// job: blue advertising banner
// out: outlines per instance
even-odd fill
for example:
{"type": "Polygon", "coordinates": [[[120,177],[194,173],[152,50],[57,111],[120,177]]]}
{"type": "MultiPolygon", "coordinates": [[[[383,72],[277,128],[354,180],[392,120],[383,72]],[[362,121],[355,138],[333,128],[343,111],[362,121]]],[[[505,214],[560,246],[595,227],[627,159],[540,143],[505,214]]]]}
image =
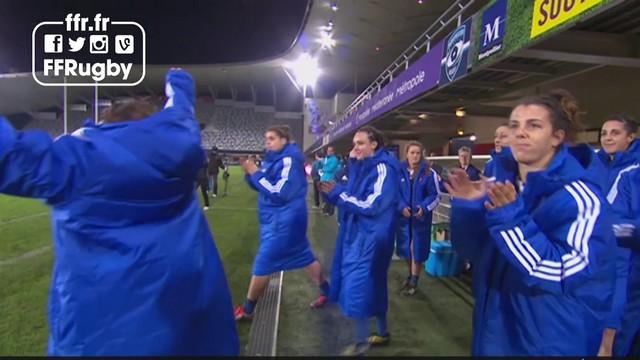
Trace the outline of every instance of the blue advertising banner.
{"type": "Polygon", "coordinates": [[[440,65],[443,49],[443,42],[440,42],[432,47],[429,52],[412,64],[370,99],[364,102],[356,112],[350,115],[342,121],[338,127],[331,133],[329,141],[358,128],[370,122],[379,116],[399,106],[437,86],[440,75],[440,65]]]}
{"type": "Polygon", "coordinates": [[[497,0],[494,4],[485,10],[482,16],[482,23],[480,39],[480,45],[478,55],[478,60],[482,60],[492,55],[501,51],[506,28],[507,12],[507,0],[497,0]]]}

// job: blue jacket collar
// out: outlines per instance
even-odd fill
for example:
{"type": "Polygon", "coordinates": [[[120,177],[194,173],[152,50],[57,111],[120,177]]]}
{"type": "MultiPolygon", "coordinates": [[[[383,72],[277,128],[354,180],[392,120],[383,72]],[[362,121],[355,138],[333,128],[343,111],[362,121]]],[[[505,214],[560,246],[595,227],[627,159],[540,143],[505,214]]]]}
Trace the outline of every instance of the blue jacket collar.
{"type": "MultiPolygon", "coordinates": [[[[549,165],[545,170],[534,172],[528,174],[524,194],[525,198],[536,198],[541,195],[553,193],[568,183],[579,179],[586,180],[587,169],[594,157],[587,152],[588,148],[581,146],[572,148],[562,145],[559,149],[549,165]]],[[[506,178],[515,181],[518,175],[518,168],[517,163],[512,156],[506,157],[500,156],[501,160],[496,164],[503,173],[507,174],[506,178]]]]}
{"type": "Polygon", "coordinates": [[[598,151],[597,156],[602,162],[605,166],[613,168],[618,168],[625,167],[634,163],[640,161],[640,140],[634,140],[630,145],[627,151],[614,153],[612,158],[602,149],[598,151]]]}

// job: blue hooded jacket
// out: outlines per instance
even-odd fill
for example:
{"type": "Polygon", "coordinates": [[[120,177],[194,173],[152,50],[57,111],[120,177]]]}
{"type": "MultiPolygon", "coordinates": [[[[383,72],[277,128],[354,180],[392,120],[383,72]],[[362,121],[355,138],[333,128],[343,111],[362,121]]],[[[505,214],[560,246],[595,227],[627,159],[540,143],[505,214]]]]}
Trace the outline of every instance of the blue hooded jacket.
{"type": "Polygon", "coordinates": [[[432,216],[432,212],[437,206],[440,200],[439,177],[433,168],[428,168],[426,161],[422,161],[413,181],[411,179],[408,168],[408,163],[404,162],[400,170],[398,215],[398,222],[396,232],[396,251],[399,256],[405,259],[411,259],[413,253],[413,260],[417,263],[421,263],[427,260],[430,251],[432,216]],[[402,213],[405,208],[411,208],[412,218],[403,217],[402,213]],[[421,207],[424,214],[420,219],[414,216],[421,207]]]}
{"type": "MultiPolygon", "coordinates": [[[[563,145],[546,170],[528,174],[526,186],[513,203],[492,211],[486,210],[483,205],[487,198],[470,201],[452,198],[452,240],[457,251],[464,257],[470,258],[474,265],[473,278],[473,290],[475,299],[472,354],[477,356],[528,355],[552,355],[593,356],[598,354],[605,318],[610,312],[614,274],[614,239],[610,231],[610,219],[603,208],[604,199],[596,184],[590,182],[586,171],[589,159],[576,159],[563,145]]],[[[515,160],[507,158],[496,163],[496,179],[502,182],[508,180],[515,184],[518,168],[515,160]]]]}
{"type": "Polygon", "coordinates": [[[612,158],[602,149],[596,153],[596,155],[603,167],[599,168],[605,170],[605,175],[600,177],[604,187],[603,192],[609,199],[610,193],[613,189],[616,182],[620,180],[621,175],[620,174],[622,171],[627,172],[638,162],[638,158],[640,158],[640,141],[634,140],[630,145],[627,151],[615,153],[612,158]]]}
{"type": "MultiPolygon", "coordinates": [[[[613,182],[606,198],[611,204],[613,212],[613,231],[617,237],[619,249],[629,251],[628,271],[624,278],[626,282],[618,281],[616,289],[623,288],[617,296],[624,296],[624,307],[621,312],[620,324],[614,342],[613,355],[618,356],[640,355],[631,353],[632,345],[640,335],[640,153],[637,139],[626,153],[615,154],[612,163],[612,167],[618,170],[615,176],[609,175],[613,182]]],[[[617,281],[621,279],[619,272],[617,281]]],[[[622,263],[618,259],[618,264],[622,263]]]]}
{"type": "Polygon", "coordinates": [[[205,159],[200,143],[199,127],[194,115],[194,82],[186,72],[170,71],[166,79],[167,103],[165,109],[143,120],[101,125],[81,129],[72,136],[62,136],[54,141],[47,133],[40,131],[16,132],[6,120],[0,118],[0,193],[42,199],[52,208],[52,225],[55,259],[49,299],[49,355],[239,355],[239,346],[230,294],[222,265],[205,218],[196,199],[194,189],[197,174],[205,159]]]}
{"type": "MultiPolygon", "coordinates": [[[[591,176],[601,182],[603,191],[606,196],[608,204],[612,204],[616,197],[619,186],[619,181],[623,175],[638,168],[638,159],[640,156],[640,141],[634,141],[626,151],[617,153],[611,158],[604,150],[600,150],[596,155],[599,167],[595,168],[590,171],[591,176]]],[[[606,328],[616,329],[620,329],[622,319],[627,298],[627,290],[629,275],[631,253],[629,249],[625,247],[617,247],[616,272],[616,284],[611,314],[606,323],[606,328]]]]}
{"type": "Polygon", "coordinates": [[[347,317],[362,318],[384,315],[388,307],[387,275],[393,251],[394,236],[397,214],[397,193],[399,174],[399,162],[384,149],[380,149],[374,155],[363,160],[350,159],[348,182],[346,186],[338,184],[325,198],[343,211],[342,220],[338,234],[332,271],[331,300],[339,303],[342,311],[347,317]]]}
{"type": "Polygon", "coordinates": [[[304,169],[304,156],[295,144],[287,144],[281,151],[277,152],[268,151],[261,164],[261,170],[256,172],[252,176],[246,175],[245,179],[250,186],[259,193],[258,208],[260,227],[260,245],[253,265],[253,274],[259,276],[265,276],[279,271],[290,270],[304,267],[311,264],[315,259],[306,236],[307,224],[307,208],[306,204],[307,184],[306,175],[304,169]]]}
{"type": "Polygon", "coordinates": [[[513,157],[510,147],[504,147],[502,148],[501,152],[497,152],[493,149],[490,154],[491,158],[487,162],[483,170],[483,176],[491,180],[495,179],[496,173],[496,163],[501,161],[500,159],[504,158],[508,159],[512,159],[513,157]]]}

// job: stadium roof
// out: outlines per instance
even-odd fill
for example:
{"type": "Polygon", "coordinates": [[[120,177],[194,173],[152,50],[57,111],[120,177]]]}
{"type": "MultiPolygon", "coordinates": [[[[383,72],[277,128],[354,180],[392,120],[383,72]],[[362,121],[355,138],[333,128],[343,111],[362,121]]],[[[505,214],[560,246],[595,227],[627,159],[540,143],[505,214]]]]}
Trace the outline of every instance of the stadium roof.
{"type": "MultiPolygon", "coordinates": [[[[339,91],[360,92],[450,5],[448,0],[430,0],[420,4],[414,0],[337,0],[333,1],[317,0],[307,3],[297,0],[275,0],[267,3],[261,0],[234,1],[236,7],[223,0],[209,2],[210,8],[193,11],[199,2],[183,1],[177,10],[174,2],[139,0],[135,2],[117,0],[97,2],[66,0],[63,8],[49,7],[34,0],[9,0],[2,20],[14,17],[14,21],[4,21],[3,31],[11,28],[11,24],[22,24],[0,38],[0,47],[23,54],[10,59],[0,54],[0,71],[7,72],[7,63],[22,73],[4,74],[0,80],[0,114],[27,112],[61,106],[63,88],[38,86],[27,71],[30,67],[30,41],[28,37],[33,24],[53,16],[60,16],[76,8],[88,13],[102,11],[106,16],[134,18],[147,27],[149,62],[144,82],[135,87],[99,88],[99,98],[115,98],[124,96],[158,94],[163,90],[163,79],[168,66],[179,65],[191,71],[197,82],[199,95],[253,102],[259,105],[275,105],[276,109],[284,111],[301,111],[302,98],[281,67],[304,52],[316,53],[322,71],[313,96],[329,98],[339,91]],[[332,35],[337,45],[330,50],[318,50],[320,33],[329,21],[333,22],[332,35]],[[332,9],[331,4],[337,4],[337,12],[332,9]],[[184,63],[175,63],[183,58],[184,63]]],[[[68,88],[69,103],[92,103],[94,88],[68,88]]]]}

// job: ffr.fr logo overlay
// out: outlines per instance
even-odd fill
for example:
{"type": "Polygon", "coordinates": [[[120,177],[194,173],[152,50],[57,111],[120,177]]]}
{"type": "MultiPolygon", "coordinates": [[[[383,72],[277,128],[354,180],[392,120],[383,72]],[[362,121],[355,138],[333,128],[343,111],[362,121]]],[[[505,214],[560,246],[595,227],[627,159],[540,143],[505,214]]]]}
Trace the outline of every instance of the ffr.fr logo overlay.
{"type": "Polygon", "coordinates": [[[37,25],[32,31],[32,74],[35,81],[44,86],[135,86],[143,80],[146,72],[146,35],[144,29],[138,23],[130,21],[110,21],[110,17],[104,17],[100,14],[96,14],[93,19],[76,14],[68,14],[63,21],[45,21],[37,25]]]}

